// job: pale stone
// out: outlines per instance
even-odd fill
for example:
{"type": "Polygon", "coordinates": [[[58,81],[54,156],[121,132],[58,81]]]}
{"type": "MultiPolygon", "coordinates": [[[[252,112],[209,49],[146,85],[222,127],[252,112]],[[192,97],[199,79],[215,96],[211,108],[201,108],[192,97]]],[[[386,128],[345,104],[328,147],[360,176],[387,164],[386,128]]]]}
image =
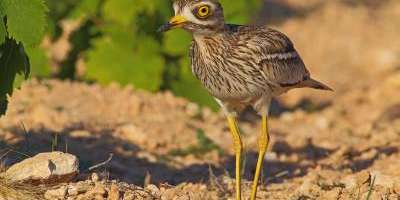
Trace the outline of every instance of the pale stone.
{"type": "Polygon", "coordinates": [[[41,153],[33,157],[27,159],[10,167],[5,173],[5,178],[11,181],[18,182],[43,183],[53,183],[66,182],[70,180],[76,176],[79,172],[79,162],[76,156],[60,152],[53,152],[49,153],[41,153]]]}

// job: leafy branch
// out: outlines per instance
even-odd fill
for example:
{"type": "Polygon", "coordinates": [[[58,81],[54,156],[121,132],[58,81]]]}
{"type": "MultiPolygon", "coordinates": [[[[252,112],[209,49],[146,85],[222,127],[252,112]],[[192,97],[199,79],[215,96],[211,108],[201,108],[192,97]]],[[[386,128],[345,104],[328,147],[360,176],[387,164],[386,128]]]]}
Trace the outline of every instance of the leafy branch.
{"type": "Polygon", "coordinates": [[[30,73],[30,63],[25,48],[33,48],[40,43],[41,39],[44,34],[46,21],[45,17],[47,9],[43,1],[41,0],[2,0],[0,3],[0,115],[5,113],[8,103],[7,96],[12,94],[14,85],[17,75],[20,75],[27,79],[30,73]]]}

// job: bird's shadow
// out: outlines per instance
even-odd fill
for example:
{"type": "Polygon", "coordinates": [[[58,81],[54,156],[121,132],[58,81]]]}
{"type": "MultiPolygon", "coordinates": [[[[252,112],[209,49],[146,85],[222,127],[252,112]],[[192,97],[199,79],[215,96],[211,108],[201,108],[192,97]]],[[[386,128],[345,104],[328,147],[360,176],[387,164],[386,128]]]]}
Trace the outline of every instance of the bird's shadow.
{"type": "MultiPolygon", "coordinates": [[[[109,129],[95,130],[88,129],[79,126],[66,128],[59,133],[59,142],[57,151],[66,151],[77,156],[80,161],[80,170],[83,175],[89,175],[93,172],[101,172],[105,171],[109,174],[110,178],[120,180],[138,185],[143,185],[148,173],[151,175],[151,183],[158,184],[165,183],[176,185],[184,182],[201,183],[205,183],[209,181],[211,168],[215,176],[219,176],[228,173],[234,178],[234,156],[230,155],[225,155],[222,163],[218,164],[194,164],[179,168],[172,167],[168,162],[162,159],[150,160],[137,155],[141,150],[140,146],[120,139],[113,136],[113,130],[109,129]],[[111,161],[107,164],[92,171],[87,170],[91,167],[108,159],[110,152],[114,155],[111,161]],[[81,137],[71,136],[71,132],[83,129],[91,133],[89,136],[81,137]]],[[[307,160],[306,164],[302,163],[267,159],[264,168],[264,181],[273,182],[280,182],[307,174],[308,170],[314,167],[317,161],[330,155],[335,150],[330,150],[319,147],[311,142],[302,147],[295,148],[283,141],[279,141],[272,144],[272,152],[274,152],[279,156],[290,156],[296,154],[303,160],[307,160]]],[[[15,128],[4,130],[13,136],[8,136],[8,141],[19,138],[19,142],[8,143],[4,138],[0,138],[0,153],[3,152],[1,161],[7,165],[10,165],[24,159],[28,156],[32,156],[38,153],[51,151],[55,132],[44,129],[30,132],[27,133],[22,127],[13,127],[15,128]],[[5,154],[7,149],[9,153],[5,154]]],[[[256,160],[258,156],[256,152],[248,152],[246,158],[246,170],[244,174],[244,179],[251,180],[255,167],[256,160]]],[[[373,164],[376,158],[363,161],[361,160],[351,164],[356,168],[360,169],[365,168],[373,164]]],[[[393,152],[393,149],[386,150],[382,150],[393,152]]]]}
{"type": "MultiPolygon", "coordinates": [[[[311,100],[307,98],[304,98],[296,104],[292,106],[287,106],[280,102],[279,100],[273,99],[271,103],[270,110],[270,116],[279,118],[283,113],[296,111],[297,110],[301,110],[307,113],[311,113],[320,112],[327,108],[329,108],[332,104],[332,102],[328,101],[324,102],[316,103],[311,100]]],[[[242,121],[249,122],[253,123],[261,119],[260,118],[260,117],[257,113],[253,108],[249,106],[240,114],[240,120],[242,121]]]]}
{"type": "MultiPolygon", "coordinates": [[[[325,158],[332,154],[335,151],[333,150],[326,149],[313,144],[310,139],[305,146],[299,147],[293,147],[285,141],[278,141],[273,144],[270,151],[273,152],[275,158],[268,158],[264,160],[263,171],[264,178],[263,182],[275,183],[279,183],[291,178],[300,177],[306,175],[308,171],[316,166],[318,160],[325,158]],[[287,158],[294,155],[298,157],[297,161],[298,160],[302,160],[302,162],[294,161],[281,161],[276,157],[282,157],[282,156],[287,158]]],[[[253,151],[247,153],[245,160],[246,166],[244,175],[245,179],[250,180],[253,178],[258,157],[258,153],[253,151]]],[[[225,165],[229,167],[229,171],[232,172],[235,170],[231,167],[234,166],[234,160],[233,158],[225,165]]]]}

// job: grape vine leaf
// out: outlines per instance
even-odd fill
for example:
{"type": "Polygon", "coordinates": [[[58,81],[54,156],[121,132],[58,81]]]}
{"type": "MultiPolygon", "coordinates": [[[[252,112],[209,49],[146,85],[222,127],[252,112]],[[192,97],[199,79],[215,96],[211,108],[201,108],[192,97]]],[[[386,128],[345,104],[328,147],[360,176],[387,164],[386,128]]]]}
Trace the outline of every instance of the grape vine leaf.
{"type": "Polygon", "coordinates": [[[96,14],[100,5],[101,1],[102,0],[82,0],[79,2],[77,2],[77,4],[75,8],[73,9],[69,15],[69,18],[75,19],[84,18],[90,17],[96,14]]]}
{"type": "Polygon", "coordinates": [[[227,23],[231,23],[244,24],[249,22],[253,14],[257,13],[258,9],[256,8],[260,8],[261,2],[263,1],[257,0],[236,0],[233,4],[231,0],[220,0],[220,1],[224,8],[224,12],[227,23]]]}
{"type": "Polygon", "coordinates": [[[136,3],[132,0],[106,0],[103,6],[103,12],[104,18],[113,22],[119,23],[121,25],[128,26],[137,12],[139,11],[140,7],[140,3],[136,3]]]}
{"type": "Polygon", "coordinates": [[[5,42],[5,39],[7,35],[4,19],[5,16],[4,11],[4,7],[3,9],[1,2],[0,5],[0,45],[5,42]]]}
{"type": "Polygon", "coordinates": [[[132,84],[137,88],[146,89],[152,91],[158,91],[162,82],[162,77],[164,66],[164,59],[158,51],[160,50],[159,43],[150,37],[136,38],[139,44],[136,44],[135,40],[128,36],[131,35],[120,27],[118,32],[118,26],[114,26],[111,34],[107,33],[102,37],[97,39],[92,43],[93,47],[87,54],[87,77],[98,81],[103,84],[107,84],[111,82],[116,81],[124,85],[128,84],[132,84]],[[126,40],[120,40],[120,38],[126,38],[126,40]]]}
{"type": "Polygon", "coordinates": [[[187,55],[189,51],[190,43],[192,39],[192,37],[186,32],[182,30],[175,30],[168,32],[164,33],[163,48],[164,51],[168,54],[174,56],[187,55]]]}
{"type": "Polygon", "coordinates": [[[0,45],[5,42],[6,34],[7,34],[6,32],[6,28],[3,21],[3,17],[1,16],[1,12],[0,15],[0,45]]]}
{"type": "Polygon", "coordinates": [[[36,47],[34,48],[26,48],[25,50],[26,52],[29,57],[31,73],[32,76],[45,77],[49,76],[51,73],[51,67],[49,61],[48,55],[46,53],[45,49],[44,49],[40,47],[36,47]]]}
{"type": "Polygon", "coordinates": [[[6,110],[8,102],[7,96],[12,94],[14,81],[17,74],[23,75],[26,78],[28,78],[30,72],[29,61],[28,57],[25,52],[24,48],[22,44],[17,44],[14,40],[8,39],[0,47],[0,115],[4,114],[6,110]]]}
{"type": "Polygon", "coordinates": [[[46,15],[47,9],[43,1],[44,0],[0,0],[0,7],[4,9],[3,11],[7,18],[7,29],[10,37],[15,39],[18,42],[22,42],[26,46],[32,46],[37,44],[40,42],[45,30],[46,20],[46,15]]]}

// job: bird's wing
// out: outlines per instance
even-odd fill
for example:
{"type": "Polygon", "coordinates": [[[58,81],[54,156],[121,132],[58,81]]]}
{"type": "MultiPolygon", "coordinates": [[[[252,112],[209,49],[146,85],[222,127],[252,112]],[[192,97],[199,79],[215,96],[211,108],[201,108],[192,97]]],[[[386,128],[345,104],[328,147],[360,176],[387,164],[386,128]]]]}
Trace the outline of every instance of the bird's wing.
{"type": "Polygon", "coordinates": [[[256,35],[257,35],[253,45],[255,45],[261,52],[257,61],[260,68],[262,74],[267,81],[275,85],[282,87],[293,87],[310,78],[310,73],[306,68],[303,61],[295,49],[292,43],[289,38],[282,33],[278,31],[271,29],[259,29],[256,35]]]}

